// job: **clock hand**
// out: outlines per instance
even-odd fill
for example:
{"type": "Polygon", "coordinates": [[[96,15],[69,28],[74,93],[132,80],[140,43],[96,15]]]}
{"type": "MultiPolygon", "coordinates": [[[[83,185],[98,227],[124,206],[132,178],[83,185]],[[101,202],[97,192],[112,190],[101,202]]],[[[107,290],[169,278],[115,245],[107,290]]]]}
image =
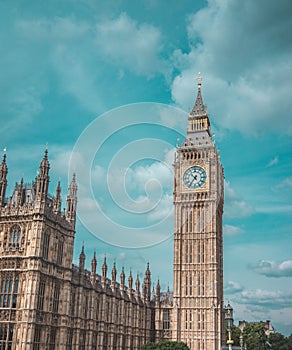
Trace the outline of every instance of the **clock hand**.
{"type": "Polygon", "coordinates": [[[197,181],[197,175],[194,176],[195,175],[192,175],[193,177],[193,179],[190,184],[191,186],[196,179],[197,181]]]}

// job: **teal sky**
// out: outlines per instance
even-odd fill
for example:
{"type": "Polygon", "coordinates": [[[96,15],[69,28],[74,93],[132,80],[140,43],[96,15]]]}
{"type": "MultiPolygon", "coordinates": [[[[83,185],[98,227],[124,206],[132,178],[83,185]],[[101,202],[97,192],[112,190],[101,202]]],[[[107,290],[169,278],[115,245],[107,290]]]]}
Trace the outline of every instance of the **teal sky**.
{"type": "Polygon", "coordinates": [[[84,240],[88,268],[95,248],[100,269],[105,252],[110,270],[115,258],[118,268],[142,275],[149,260],[154,283],[159,276],[163,289],[172,284],[173,228],[172,188],[173,180],[172,168],[173,154],[177,142],[181,142],[187,125],[185,112],[192,108],[196,95],[196,75],[200,70],[203,81],[202,90],[225,171],[224,249],[224,275],[225,303],[229,299],[234,307],[236,320],[256,321],[270,319],[277,330],[285,334],[292,334],[292,219],[291,99],[292,85],[292,3],[288,0],[245,0],[175,1],[149,0],[141,1],[53,0],[47,1],[1,0],[0,5],[0,123],[0,147],[7,147],[9,195],[22,176],[27,183],[34,179],[47,142],[51,167],[50,193],[54,193],[57,182],[61,180],[64,206],[68,184],[68,173],[76,172],[79,185],[78,218],[74,262],[78,263],[78,256],[84,240]]]}

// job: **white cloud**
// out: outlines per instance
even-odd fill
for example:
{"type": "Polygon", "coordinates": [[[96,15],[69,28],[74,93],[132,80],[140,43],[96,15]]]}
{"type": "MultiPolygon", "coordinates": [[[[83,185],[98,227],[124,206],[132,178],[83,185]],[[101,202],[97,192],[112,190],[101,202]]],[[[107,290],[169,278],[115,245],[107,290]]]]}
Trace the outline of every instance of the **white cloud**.
{"type": "Polygon", "coordinates": [[[163,46],[162,36],[159,30],[154,26],[144,23],[140,24],[131,18],[126,13],[122,13],[117,19],[103,21],[97,25],[96,41],[101,52],[105,55],[106,59],[110,59],[113,63],[119,66],[120,70],[122,66],[140,75],[151,77],[158,72],[168,75],[169,68],[166,62],[162,60],[159,56],[162,50],[163,46]]]}
{"type": "Polygon", "coordinates": [[[279,158],[280,157],[276,156],[272,159],[271,159],[267,165],[267,167],[270,167],[278,164],[279,162],[279,158]]]}
{"type": "Polygon", "coordinates": [[[240,297],[240,303],[247,304],[251,307],[255,307],[259,310],[263,309],[263,307],[267,307],[274,310],[278,310],[283,308],[292,307],[292,294],[290,293],[278,291],[270,291],[259,289],[254,290],[245,290],[241,292],[240,297]]]}
{"type": "Polygon", "coordinates": [[[291,7],[288,1],[284,1],[280,9],[276,3],[271,1],[264,1],[255,2],[251,0],[240,2],[215,0],[209,2],[207,7],[190,16],[188,30],[190,46],[190,52],[186,53],[175,50],[174,61],[180,73],[174,80],[172,86],[172,94],[174,101],[185,108],[191,107],[194,100],[194,72],[201,71],[204,79],[203,84],[205,101],[211,100],[209,113],[213,115],[218,125],[227,129],[236,129],[244,133],[257,135],[269,130],[291,134],[292,130],[290,119],[290,96],[292,72],[291,65],[291,47],[288,43],[288,37],[291,33],[292,26],[290,21],[291,7]]]}
{"type": "Polygon", "coordinates": [[[273,277],[277,278],[284,277],[292,277],[292,260],[287,260],[280,263],[273,261],[264,260],[260,260],[256,265],[251,266],[252,269],[258,273],[267,277],[273,277]]]}
{"type": "MultiPolygon", "coordinates": [[[[285,325],[290,325],[290,317],[292,309],[292,296],[290,292],[285,292],[278,290],[269,290],[257,289],[253,290],[245,288],[237,282],[229,281],[225,286],[224,290],[225,298],[229,299],[234,309],[235,317],[238,320],[257,321],[271,319],[273,326],[281,326],[281,329],[286,329],[285,325]]],[[[287,335],[290,330],[287,329],[287,335]]]]}
{"type": "Polygon", "coordinates": [[[242,291],[243,291],[244,288],[237,282],[232,281],[228,281],[224,288],[224,292],[229,295],[232,294],[238,293],[242,291]]]}
{"type": "Polygon", "coordinates": [[[129,182],[136,185],[139,190],[144,190],[145,186],[149,181],[153,181],[157,182],[160,186],[170,188],[173,183],[173,172],[171,166],[166,162],[169,162],[171,157],[172,151],[166,154],[166,160],[161,162],[155,162],[148,166],[138,166],[137,168],[129,170],[129,182]]]}
{"type": "MultiPolygon", "coordinates": [[[[148,214],[148,220],[152,222],[155,222],[163,220],[173,214],[174,209],[173,204],[173,196],[168,194],[164,194],[166,195],[163,195],[160,201],[156,207],[148,214]]],[[[172,227],[169,228],[172,230],[172,227]]]]}
{"type": "Polygon", "coordinates": [[[224,214],[226,218],[239,218],[248,216],[252,214],[253,212],[253,208],[244,201],[235,191],[230,185],[229,181],[225,181],[225,209],[224,214]]]}
{"type": "Polygon", "coordinates": [[[291,188],[292,186],[292,177],[288,177],[284,179],[279,183],[275,186],[272,188],[275,190],[281,190],[283,188],[291,188]]]}
{"type": "Polygon", "coordinates": [[[245,232],[239,227],[231,225],[225,224],[223,228],[223,232],[225,236],[236,236],[241,234],[245,232]]]}

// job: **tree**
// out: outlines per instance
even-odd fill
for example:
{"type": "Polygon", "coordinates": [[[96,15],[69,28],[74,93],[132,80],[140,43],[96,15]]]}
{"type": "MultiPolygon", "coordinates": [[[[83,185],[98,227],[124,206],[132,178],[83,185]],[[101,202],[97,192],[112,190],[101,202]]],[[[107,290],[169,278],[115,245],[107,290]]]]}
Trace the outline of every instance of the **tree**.
{"type": "Polygon", "coordinates": [[[271,348],[273,349],[282,350],[289,350],[288,343],[288,338],[286,338],[280,333],[271,333],[268,338],[268,342],[271,344],[271,348]]]}
{"type": "Polygon", "coordinates": [[[288,350],[292,350],[292,334],[289,334],[291,335],[287,337],[287,340],[288,350]]]}
{"type": "Polygon", "coordinates": [[[265,327],[264,323],[260,322],[258,323],[247,323],[244,328],[243,330],[243,334],[244,344],[246,344],[246,346],[247,350],[255,350],[259,349],[260,350],[264,350],[267,339],[267,338],[265,334],[265,327]]]}
{"type": "MultiPolygon", "coordinates": [[[[234,347],[235,346],[239,346],[240,345],[240,341],[241,329],[239,327],[235,326],[233,326],[231,330],[231,334],[233,342],[234,347]]],[[[228,339],[228,333],[226,336],[226,339],[228,339]]]]}
{"type": "Polygon", "coordinates": [[[165,340],[158,343],[156,343],[150,342],[142,346],[142,350],[189,350],[189,348],[185,343],[181,342],[177,342],[167,341],[165,340]]]}

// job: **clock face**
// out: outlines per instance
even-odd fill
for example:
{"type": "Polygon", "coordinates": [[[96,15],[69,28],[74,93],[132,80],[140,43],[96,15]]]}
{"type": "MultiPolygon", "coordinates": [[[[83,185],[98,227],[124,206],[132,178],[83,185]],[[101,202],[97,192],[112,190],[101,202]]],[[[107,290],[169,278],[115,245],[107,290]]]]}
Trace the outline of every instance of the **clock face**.
{"type": "Polygon", "coordinates": [[[198,166],[193,166],[195,167],[188,168],[185,172],[183,177],[184,183],[187,187],[194,189],[201,187],[206,181],[206,177],[207,177],[206,173],[204,169],[198,166]]]}

